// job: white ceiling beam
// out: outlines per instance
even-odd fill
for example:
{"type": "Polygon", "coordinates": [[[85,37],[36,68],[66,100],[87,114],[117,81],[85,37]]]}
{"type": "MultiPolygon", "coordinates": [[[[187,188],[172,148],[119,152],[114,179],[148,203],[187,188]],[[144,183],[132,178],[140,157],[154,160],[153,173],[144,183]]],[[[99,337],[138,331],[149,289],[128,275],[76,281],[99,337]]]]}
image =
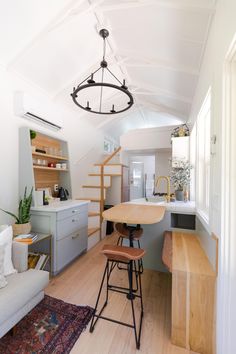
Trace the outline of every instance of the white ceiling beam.
{"type": "Polygon", "coordinates": [[[128,67],[152,67],[161,68],[177,72],[182,72],[191,75],[195,76],[199,76],[199,70],[192,67],[183,66],[177,65],[168,61],[157,59],[151,58],[146,56],[142,54],[137,57],[137,53],[136,51],[128,50],[118,50],[120,51],[114,54],[118,55],[125,60],[125,65],[128,67]]]}
{"type": "Polygon", "coordinates": [[[204,11],[210,13],[212,13],[215,9],[214,5],[205,5],[199,4],[199,2],[198,1],[190,2],[190,0],[186,1],[187,0],[180,0],[178,1],[174,0],[170,1],[162,0],[142,0],[144,1],[129,2],[117,3],[119,4],[105,5],[100,8],[104,12],[123,10],[131,9],[141,7],[146,7],[152,5],[154,5],[165,8],[181,10],[187,10],[204,11]]]}
{"type": "Polygon", "coordinates": [[[140,113],[138,110],[138,109],[137,105],[133,105],[129,110],[123,113],[119,114],[114,114],[108,117],[107,118],[107,119],[101,122],[97,127],[98,129],[102,129],[104,126],[109,124],[113,122],[113,121],[117,122],[122,120],[128,116],[131,115],[136,112],[140,113]]]}
{"type": "Polygon", "coordinates": [[[151,110],[154,111],[161,113],[165,113],[175,117],[181,120],[185,121],[187,120],[187,116],[182,114],[177,111],[170,108],[164,105],[158,104],[153,104],[149,102],[147,102],[141,99],[137,99],[138,103],[142,105],[142,106],[151,110]]]}
{"type": "Polygon", "coordinates": [[[126,66],[129,67],[149,68],[159,68],[168,70],[176,72],[180,72],[193,76],[199,76],[199,71],[197,70],[185,67],[181,67],[175,66],[171,64],[166,63],[162,61],[150,61],[147,63],[141,62],[143,61],[133,63],[129,63],[128,60],[131,58],[126,58],[125,62],[124,60],[126,66]]]}
{"type": "Polygon", "coordinates": [[[68,5],[67,5],[49,22],[47,26],[46,26],[35,36],[33,36],[26,46],[17,53],[8,63],[7,68],[10,69],[14,66],[17,61],[21,59],[25,54],[36,42],[41,40],[50,32],[54,30],[60,26],[65,24],[76,16],[80,16],[84,15],[89,12],[93,12],[95,8],[106,0],[98,0],[94,3],[90,5],[86,9],[80,10],[80,6],[85,2],[88,3],[88,0],[71,0],[68,5]]]}
{"type": "MultiPolygon", "coordinates": [[[[118,57],[118,56],[116,53],[118,52],[116,44],[110,35],[106,40],[110,48],[111,52],[114,57],[116,63],[119,67],[121,71],[124,75],[125,79],[129,82],[131,81],[130,77],[126,68],[126,67],[123,62],[123,58],[118,57]]],[[[100,7],[93,10],[95,16],[96,16],[98,23],[98,25],[103,26],[104,18],[103,14],[101,10],[101,7],[100,7]]],[[[111,29],[111,25],[108,24],[108,29],[111,29]]]]}
{"type": "Polygon", "coordinates": [[[202,61],[203,63],[203,57],[205,53],[206,48],[208,39],[211,26],[213,19],[213,12],[210,17],[209,15],[207,26],[205,33],[205,37],[203,43],[201,51],[201,53],[199,61],[199,72],[200,72],[202,61]]]}
{"type": "Polygon", "coordinates": [[[148,126],[148,123],[147,118],[142,109],[142,105],[141,107],[139,104],[137,104],[138,110],[143,120],[146,127],[148,126]]]}
{"type": "MultiPolygon", "coordinates": [[[[75,75],[68,80],[67,80],[65,84],[64,84],[56,91],[54,91],[51,97],[52,99],[56,98],[59,94],[68,88],[71,87],[71,92],[74,85],[75,86],[77,87],[80,82],[81,82],[93,72],[99,68],[100,67],[101,59],[103,58],[101,58],[97,61],[87,69],[85,70],[87,71],[80,72],[75,75]]],[[[108,63],[111,65],[114,65],[112,64],[117,62],[112,54],[112,53],[106,58],[108,63]]]]}
{"type": "MultiPolygon", "coordinates": [[[[180,95],[163,89],[146,84],[145,84],[142,82],[140,82],[132,80],[131,84],[135,86],[136,91],[134,93],[135,95],[138,91],[139,92],[137,89],[138,86],[139,90],[143,90],[142,89],[151,93],[156,93],[154,94],[159,95],[172,99],[186,103],[192,104],[192,98],[180,95]]],[[[130,89],[131,92],[134,92],[132,91],[134,90],[130,89]]]]}

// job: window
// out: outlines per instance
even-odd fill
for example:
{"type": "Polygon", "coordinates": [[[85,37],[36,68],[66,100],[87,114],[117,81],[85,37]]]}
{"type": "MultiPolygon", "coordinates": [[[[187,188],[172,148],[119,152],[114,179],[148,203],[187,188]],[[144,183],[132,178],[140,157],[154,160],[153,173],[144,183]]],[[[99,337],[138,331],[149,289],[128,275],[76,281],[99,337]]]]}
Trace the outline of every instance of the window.
{"type": "Polygon", "coordinates": [[[196,176],[195,178],[196,170],[196,124],[195,124],[191,132],[190,137],[190,162],[192,166],[191,172],[190,194],[190,200],[196,200],[196,176]]]}
{"type": "Polygon", "coordinates": [[[210,184],[210,132],[211,110],[211,93],[210,89],[209,89],[198,116],[196,123],[196,204],[197,210],[201,215],[208,223],[209,220],[209,206],[210,184]]]}

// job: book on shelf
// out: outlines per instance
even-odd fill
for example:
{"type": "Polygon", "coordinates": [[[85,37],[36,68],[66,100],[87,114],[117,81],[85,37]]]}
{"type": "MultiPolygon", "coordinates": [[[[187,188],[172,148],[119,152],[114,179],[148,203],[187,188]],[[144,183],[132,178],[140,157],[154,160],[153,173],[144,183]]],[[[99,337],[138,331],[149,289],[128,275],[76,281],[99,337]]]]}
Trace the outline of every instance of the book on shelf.
{"type": "Polygon", "coordinates": [[[28,268],[40,270],[44,269],[45,266],[49,258],[49,255],[45,254],[29,253],[28,256],[28,268]]]}
{"type": "Polygon", "coordinates": [[[18,242],[23,242],[29,244],[30,244],[37,240],[38,236],[36,233],[31,233],[29,234],[21,234],[15,237],[14,240],[18,242]]]}
{"type": "Polygon", "coordinates": [[[28,268],[30,269],[34,269],[36,266],[40,258],[40,255],[39,254],[29,253],[28,256],[28,268]]]}

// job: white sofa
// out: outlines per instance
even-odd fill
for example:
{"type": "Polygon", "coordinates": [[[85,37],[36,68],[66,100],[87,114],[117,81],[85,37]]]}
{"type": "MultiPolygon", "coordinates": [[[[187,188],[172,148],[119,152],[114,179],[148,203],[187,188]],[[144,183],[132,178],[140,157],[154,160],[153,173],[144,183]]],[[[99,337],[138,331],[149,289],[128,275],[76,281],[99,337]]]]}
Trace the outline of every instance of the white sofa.
{"type": "Polygon", "coordinates": [[[0,289],[0,338],[6,333],[28,313],[33,308],[44,298],[44,289],[47,285],[49,281],[49,273],[45,271],[31,269],[27,271],[28,255],[28,246],[18,242],[13,242],[12,247],[12,259],[14,267],[19,271],[6,277],[8,283],[5,287],[0,289]]]}

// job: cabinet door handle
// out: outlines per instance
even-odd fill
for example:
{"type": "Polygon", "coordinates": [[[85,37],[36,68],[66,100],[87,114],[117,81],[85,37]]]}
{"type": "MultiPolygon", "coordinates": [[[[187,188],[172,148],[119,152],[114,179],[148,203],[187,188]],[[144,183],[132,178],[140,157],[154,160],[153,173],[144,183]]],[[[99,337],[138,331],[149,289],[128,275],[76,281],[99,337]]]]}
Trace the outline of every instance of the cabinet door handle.
{"type": "Polygon", "coordinates": [[[78,222],[78,219],[72,219],[72,222],[78,222]]]}
{"type": "Polygon", "coordinates": [[[79,237],[79,233],[73,236],[72,235],[72,239],[75,239],[79,237]]]}
{"type": "Polygon", "coordinates": [[[79,211],[77,210],[72,210],[72,213],[77,213],[79,211]]]}

